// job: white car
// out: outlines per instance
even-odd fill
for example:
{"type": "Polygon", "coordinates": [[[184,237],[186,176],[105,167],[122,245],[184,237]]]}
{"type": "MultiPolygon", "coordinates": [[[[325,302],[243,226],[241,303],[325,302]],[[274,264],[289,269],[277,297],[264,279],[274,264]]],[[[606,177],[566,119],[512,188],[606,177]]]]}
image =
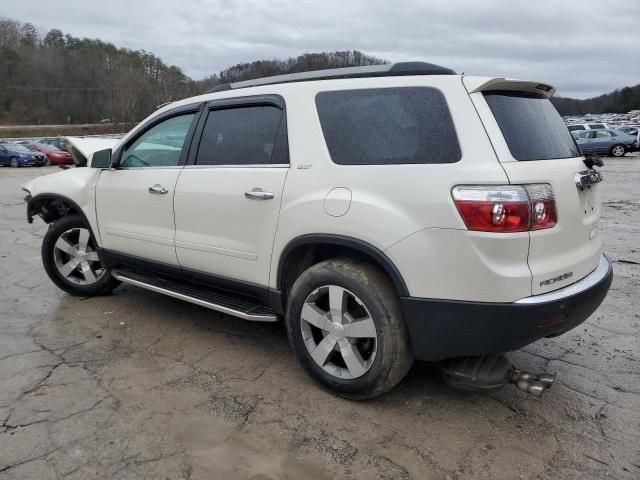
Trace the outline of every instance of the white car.
{"type": "Polygon", "coordinates": [[[587,130],[607,129],[611,128],[608,124],[600,122],[598,123],[591,123],[575,124],[571,124],[567,125],[568,130],[571,132],[587,130]]]}
{"type": "MultiPolygon", "coordinates": [[[[71,295],[106,295],[122,281],[252,321],[285,321],[292,347],[302,365],[321,385],[342,396],[359,399],[372,397],[392,388],[404,377],[415,359],[433,361],[457,357],[479,358],[490,371],[493,355],[518,349],[543,337],[559,335],[583,322],[602,303],[612,279],[611,263],[603,256],[599,227],[601,174],[586,163],[549,99],[555,89],[543,83],[500,78],[462,76],[436,65],[413,62],[286,75],[221,86],[208,94],[172,103],[150,115],[112,148],[93,153],[89,168],[76,168],[36,179],[26,184],[29,220],[38,215],[50,225],[42,247],[44,267],[54,283],[71,295]]],[[[521,376],[511,368],[503,370],[525,391],[541,388],[535,376],[521,376]]]]}

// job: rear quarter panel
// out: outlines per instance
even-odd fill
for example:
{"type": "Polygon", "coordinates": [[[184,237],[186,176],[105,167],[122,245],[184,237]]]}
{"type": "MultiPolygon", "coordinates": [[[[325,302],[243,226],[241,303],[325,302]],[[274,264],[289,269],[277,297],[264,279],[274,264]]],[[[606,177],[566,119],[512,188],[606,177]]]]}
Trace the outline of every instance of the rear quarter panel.
{"type": "MultiPolygon", "coordinates": [[[[447,76],[394,77],[290,84],[285,90],[270,93],[280,93],[285,99],[287,107],[291,169],[285,184],[280,218],[274,244],[270,281],[270,287],[277,288],[276,276],[281,252],[290,241],[301,235],[322,233],[349,236],[365,241],[385,252],[396,265],[406,282],[411,296],[461,298],[455,292],[462,272],[456,266],[455,258],[460,258],[457,247],[473,238],[450,244],[446,231],[455,231],[461,235],[467,234],[466,228],[451,198],[451,187],[460,184],[505,184],[508,180],[493,152],[489,140],[459,77],[447,76]],[[462,154],[460,162],[444,164],[397,165],[340,165],[333,163],[325,142],[315,103],[316,94],[325,90],[425,86],[439,89],[444,94],[452,116],[462,154]],[[329,216],[324,208],[324,200],[330,190],[337,187],[351,190],[351,204],[343,216],[329,216]]],[[[514,300],[530,293],[530,274],[526,268],[527,236],[511,237],[509,252],[515,255],[511,260],[520,264],[520,271],[503,286],[508,289],[507,297],[514,300]]],[[[478,268],[474,275],[481,279],[491,268],[481,259],[468,265],[466,269],[478,268]]],[[[478,258],[473,246],[467,255],[478,258]]],[[[494,256],[498,250],[491,249],[494,256]]]]}

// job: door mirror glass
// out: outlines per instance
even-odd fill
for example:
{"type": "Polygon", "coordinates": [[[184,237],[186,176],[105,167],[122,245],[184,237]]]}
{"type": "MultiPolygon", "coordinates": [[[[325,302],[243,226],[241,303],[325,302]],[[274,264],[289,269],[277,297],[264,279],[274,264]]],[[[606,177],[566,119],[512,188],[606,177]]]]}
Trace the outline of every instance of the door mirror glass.
{"type": "Polygon", "coordinates": [[[112,153],[111,149],[105,149],[95,152],[92,157],[91,164],[91,168],[99,168],[103,169],[110,168],[111,164],[111,157],[112,153]]]}

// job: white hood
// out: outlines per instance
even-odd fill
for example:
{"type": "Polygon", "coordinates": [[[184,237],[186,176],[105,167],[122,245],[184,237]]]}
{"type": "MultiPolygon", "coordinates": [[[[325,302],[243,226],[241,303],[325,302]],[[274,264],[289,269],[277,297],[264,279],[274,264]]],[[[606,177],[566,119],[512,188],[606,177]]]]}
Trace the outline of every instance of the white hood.
{"type": "MultiPolygon", "coordinates": [[[[102,150],[115,147],[114,146],[121,140],[116,138],[85,137],[84,137],[64,137],[87,161],[87,166],[91,166],[91,160],[93,153],[102,150]]],[[[76,154],[72,152],[75,159],[76,154]]],[[[77,162],[82,159],[76,159],[77,162]]]]}

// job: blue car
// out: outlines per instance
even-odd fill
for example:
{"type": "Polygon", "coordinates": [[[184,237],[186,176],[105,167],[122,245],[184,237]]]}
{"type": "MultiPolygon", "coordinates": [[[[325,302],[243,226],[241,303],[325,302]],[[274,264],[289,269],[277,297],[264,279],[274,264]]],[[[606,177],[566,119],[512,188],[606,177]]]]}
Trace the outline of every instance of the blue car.
{"type": "Polygon", "coordinates": [[[6,166],[7,165],[15,168],[27,166],[42,166],[46,164],[46,157],[38,152],[32,152],[22,145],[10,143],[0,143],[0,165],[6,166]]]}
{"type": "Polygon", "coordinates": [[[627,152],[635,150],[635,138],[623,132],[609,129],[599,129],[595,130],[574,131],[572,133],[579,147],[584,154],[591,154],[608,155],[616,157],[622,157],[627,152]]]}

